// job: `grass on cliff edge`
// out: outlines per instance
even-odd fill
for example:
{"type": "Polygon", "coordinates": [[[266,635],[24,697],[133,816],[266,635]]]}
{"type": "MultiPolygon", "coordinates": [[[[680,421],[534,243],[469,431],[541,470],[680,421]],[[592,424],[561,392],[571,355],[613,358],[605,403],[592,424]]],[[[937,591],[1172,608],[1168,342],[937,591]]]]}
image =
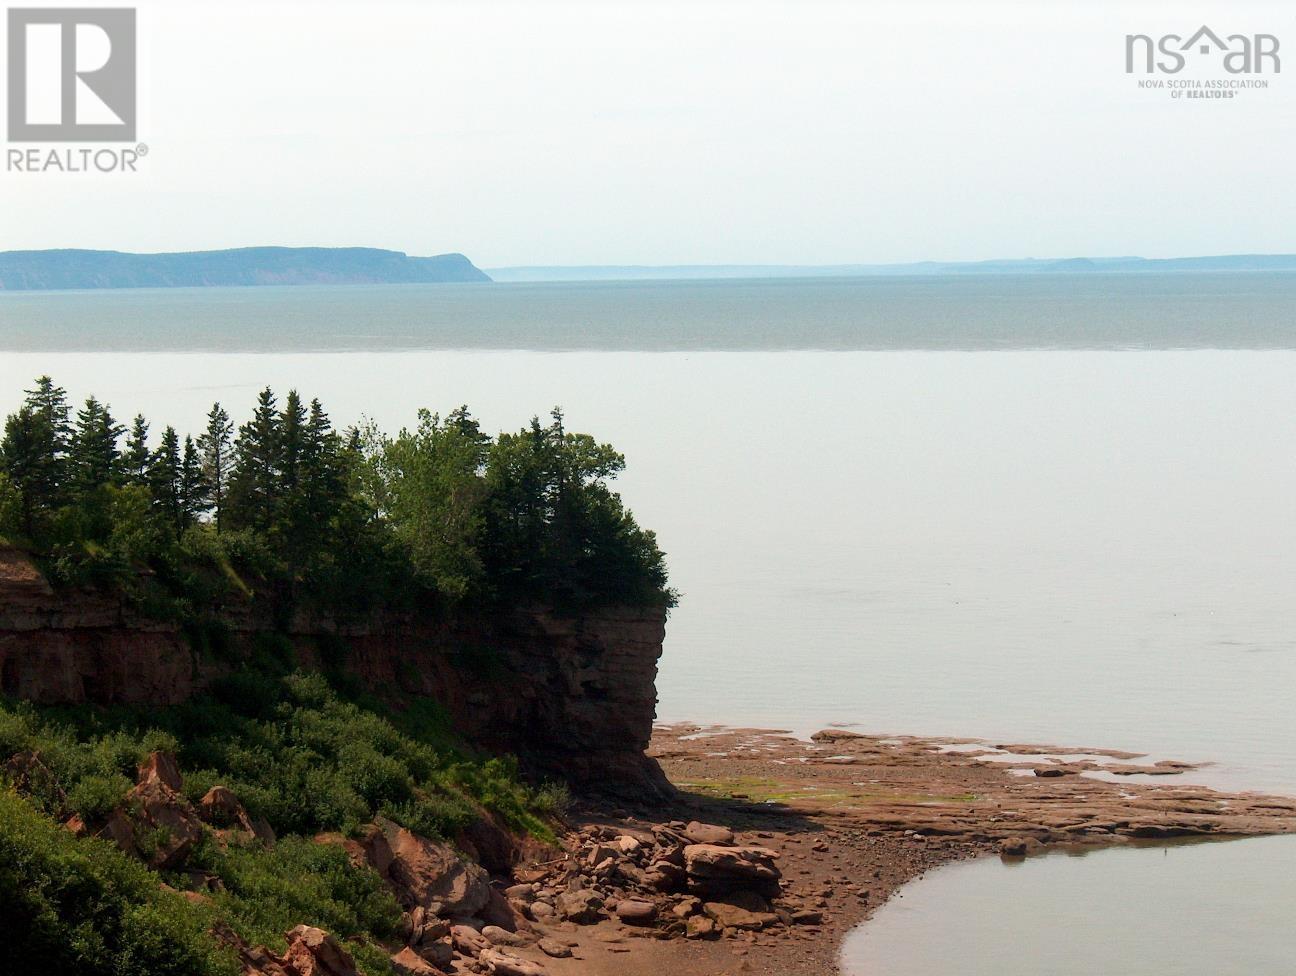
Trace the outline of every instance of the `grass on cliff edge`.
{"type": "MultiPolygon", "coordinates": [[[[4,852],[11,869],[0,875],[0,915],[22,890],[47,891],[45,864],[83,860],[114,910],[88,912],[79,902],[59,896],[30,910],[70,937],[86,924],[99,942],[113,938],[115,918],[134,917],[154,940],[171,940],[171,927],[199,924],[196,916],[166,900],[166,925],[142,895],[138,864],[124,875],[117,852],[96,841],[75,841],[56,823],[75,812],[90,822],[103,819],[132,787],[137,766],[153,749],[175,752],[184,775],[184,792],[195,801],[217,783],[232,789],[253,815],[265,817],[280,839],[273,849],[203,844],[185,867],[217,876],[224,890],[212,895],[214,912],[248,941],[283,949],[282,932],[298,923],[317,925],[346,940],[368,974],[388,972],[386,954],[375,943],[390,935],[400,916],[394,900],[373,871],[353,867],[340,847],[313,844],[309,838],[321,830],[349,833],[381,814],[425,836],[451,838],[486,810],[515,830],[548,839],[564,798],[560,788],[534,789],[519,781],[515,763],[507,758],[471,759],[454,750],[435,703],[422,699],[400,714],[363,700],[348,700],[320,674],[267,675],[244,672],[218,680],[205,697],[166,709],[40,707],[0,699],[0,762],[21,751],[34,751],[53,775],[27,785],[24,798],[8,793],[0,817],[28,824],[35,818],[55,833],[32,828],[7,837],[16,853],[4,852]]],[[[216,973],[215,962],[193,955],[138,971],[155,975],[216,973]]],[[[193,883],[183,874],[152,879],[185,888],[193,883]]],[[[125,964],[105,971],[135,973],[125,964]]]]}

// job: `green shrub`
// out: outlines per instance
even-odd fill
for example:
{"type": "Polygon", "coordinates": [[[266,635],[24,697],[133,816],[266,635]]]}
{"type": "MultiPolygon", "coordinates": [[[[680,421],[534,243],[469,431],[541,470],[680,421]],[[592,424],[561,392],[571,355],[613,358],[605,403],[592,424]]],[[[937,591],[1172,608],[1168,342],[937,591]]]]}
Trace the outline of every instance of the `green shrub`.
{"type": "Polygon", "coordinates": [[[240,971],[233,954],[219,947],[208,933],[212,920],[210,913],[159,887],[157,876],[104,841],[75,838],[11,792],[0,792],[0,914],[6,929],[4,952],[7,973],[62,973],[93,976],[234,976],[240,971]]]}
{"type": "MultiPolygon", "coordinates": [[[[512,759],[469,760],[449,747],[445,710],[424,700],[392,713],[373,700],[347,701],[319,674],[270,675],[245,671],[216,681],[207,697],[164,709],[113,707],[42,708],[0,700],[0,756],[33,749],[53,775],[51,792],[22,800],[31,813],[38,807],[52,817],[74,810],[90,822],[104,818],[131,788],[138,764],[154,749],[175,752],[184,775],[186,795],[194,802],[217,783],[230,788],[253,816],[265,817],[280,837],[275,847],[199,844],[187,866],[215,873],[226,889],[215,896],[217,911],[244,938],[282,948],[281,933],[296,924],[316,924],[343,938],[370,975],[387,971],[385,953],[373,941],[389,934],[399,913],[374,872],[353,868],[342,849],[310,842],[318,831],[350,833],[381,814],[424,836],[452,838],[487,810],[512,827],[551,840],[549,819],[565,807],[565,792],[554,785],[535,792],[521,783],[512,759]]],[[[76,929],[63,909],[49,929],[80,940],[85,954],[103,954],[131,976],[148,960],[158,973],[204,970],[179,970],[192,946],[193,913],[174,914],[174,903],[130,896],[121,907],[111,948],[97,928],[76,929]]],[[[66,831],[47,818],[41,822],[71,841],[66,831]]],[[[156,839],[143,832],[137,839],[146,850],[156,839]]],[[[185,874],[168,878],[177,888],[189,883],[185,874]]],[[[83,972],[71,967],[50,972],[83,972]]]]}
{"type": "Polygon", "coordinates": [[[402,913],[394,898],[379,876],[372,869],[355,867],[341,846],[315,843],[307,838],[289,837],[282,839],[270,850],[232,845],[214,855],[213,868],[222,879],[226,890],[214,896],[220,911],[246,939],[283,949],[282,933],[299,923],[319,926],[341,939],[363,936],[386,939],[394,930],[402,913]]]}
{"type": "Polygon", "coordinates": [[[132,782],[121,775],[91,774],[79,780],[68,793],[67,804],[70,810],[80,815],[86,823],[97,823],[105,819],[121,802],[132,786],[132,782]]]}

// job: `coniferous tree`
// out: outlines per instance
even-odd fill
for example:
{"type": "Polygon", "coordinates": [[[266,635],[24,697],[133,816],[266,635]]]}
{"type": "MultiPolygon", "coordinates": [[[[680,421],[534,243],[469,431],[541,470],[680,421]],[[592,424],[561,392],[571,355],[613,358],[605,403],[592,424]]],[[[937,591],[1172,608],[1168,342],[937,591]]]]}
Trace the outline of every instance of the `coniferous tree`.
{"type": "Polygon", "coordinates": [[[34,389],[25,391],[25,402],[39,422],[29,430],[40,438],[40,443],[32,445],[33,450],[42,456],[42,466],[48,470],[44,496],[38,500],[38,507],[47,508],[54,507],[63,501],[68,484],[67,471],[68,461],[67,457],[72,428],[69,420],[70,412],[65,389],[55,385],[49,376],[41,376],[34,389]]]}
{"type": "Polygon", "coordinates": [[[102,485],[117,482],[121,471],[121,463],[116,445],[124,430],[112,417],[107,407],[91,396],[77,415],[77,422],[71,438],[69,449],[70,480],[73,491],[80,497],[87,497],[102,485]]]}
{"type": "Polygon", "coordinates": [[[122,472],[126,481],[131,484],[146,485],[148,480],[148,472],[152,457],[148,444],[149,425],[143,415],[137,415],[132,423],[121,462],[122,472]]]}
{"type": "Polygon", "coordinates": [[[174,427],[168,426],[165,430],[158,450],[153,454],[148,473],[148,481],[155,509],[165,522],[178,534],[184,526],[184,512],[182,480],[182,458],[179,437],[174,427]]]}
{"type": "Polygon", "coordinates": [[[72,432],[70,421],[70,409],[65,388],[55,386],[49,375],[38,377],[35,389],[25,391],[27,404],[36,412],[44,417],[50,425],[56,448],[61,452],[65,452],[72,432]]]}
{"type": "Polygon", "coordinates": [[[280,419],[280,434],[278,443],[277,462],[279,490],[278,494],[287,507],[292,505],[295,496],[301,487],[302,463],[306,448],[307,426],[307,413],[301,397],[296,390],[289,390],[280,419]]]}
{"type": "Polygon", "coordinates": [[[307,519],[320,529],[333,518],[341,504],[346,489],[341,458],[342,447],[340,438],[333,430],[328,416],[318,399],[313,399],[310,404],[301,457],[301,478],[307,519]]]}
{"type": "Polygon", "coordinates": [[[228,492],[228,508],[232,525],[266,531],[272,526],[279,489],[279,446],[281,426],[276,398],[268,386],[259,395],[257,407],[251,420],[240,426],[238,436],[234,443],[234,460],[228,492]]]}
{"type": "Polygon", "coordinates": [[[206,431],[199,438],[197,444],[201,454],[202,474],[207,493],[207,506],[213,513],[216,530],[220,531],[231,472],[232,461],[231,452],[233,429],[228,413],[216,402],[209,413],[206,431]]]}
{"type": "Polygon", "coordinates": [[[0,443],[0,466],[18,493],[23,532],[30,540],[37,537],[45,514],[54,506],[59,490],[57,458],[52,448],[55,438],[47,415],[26,404],[7,419],[3,439],[0,443]]]}
{"type": "Polygon", "coordinates": [[[186,436],[184,444],[180,469],[179,491],[181,518],[181,525],[186,527],[195,523],[199,517],[210,509],[210,490],[205,480],[200,453],[192,436],[186,436]]]}

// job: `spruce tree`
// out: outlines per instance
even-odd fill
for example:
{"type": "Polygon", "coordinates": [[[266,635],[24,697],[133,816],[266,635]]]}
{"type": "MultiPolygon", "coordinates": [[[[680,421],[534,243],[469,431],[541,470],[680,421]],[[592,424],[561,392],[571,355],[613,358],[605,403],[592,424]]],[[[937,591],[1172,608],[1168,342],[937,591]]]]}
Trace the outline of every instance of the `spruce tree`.
{"type": "Polygon", "coordinates": [[[54,505],[59,489],[57,460],[51,448],[55,435],[45,414],[26,403],[19,411],[7,418],[3,438],[0,442],[0,466],[19,495],[23,533],[33,541],[39,534],[45,515],[54,505]]]}
{"type": "Polygon", "coordinates": [[[121,460],[122,473],[126,481],[131,484],[145,485],[152,456],[148,444],[149,425],[143,415],[137,415],[134,419],[121,460]]]}
{"type": "Polygon", "coordinates": [[[55,445],[60,452],[65,452],[72,432],[70,421],[70,409],[65,388],[55,386],[51,378],[47,375],[38,378],[34,389],[25,391],[27,404],[37,413],[43,416],[50,425],[55,445]]]}
{"type": "Polygon", "coordinates": [[[209,488],[205,480],[201,456],[193,438],[186,436],[181,460],[179,486],[181,521],[182,526],[186,527],[195,523],[201,515],[211,508],[209,488]]]}
{"type": "Polygon", "coordinates": [[[294,496],[301,486],[301,467],[306,447],[307,427],[306,409],[297,390],[289,390],[280,421],[280,436],[278,446],[278,464],[279,497],[291,505],[294,496]]]}
{"type": "Polygon", "coordinates": [[[148,473],[148,481],[155,509],[165,522],[178,534],[184,525],[184,512],[182,490],[182,459],[179,437],[174,427],[169,426],[165,429],[159,449],[153,454],[148,473]]]}
{"type": "Polygon", "coordinates": [[[216,402],[209,413],[206,431],[199,438],[197,444],[201,454],[202,476],[208,492],[207,507],[213,512],[216,529],[220,532],[232,465],[231,450],[233,427],[227,412],[216,402]]]}
{"type": "Polygon", "coordinates": [[[125,430],[115,422],[107,408],[91,396],[77,415],[76,425],[69,446],[70,480],[73,490],[83,499],[102,485],[118,482],[121,465],[116,444],[125,430]]]}
{"type": "Polygon", "coordinates": [[[272,526],[279,489],[279,446],[281,426],[276,398],[268,386],[259,395],[257,407],[251,420],[240,426],[238,436],[234,443],[234,462],[229,483],[228,506],[231,524],[237,527],[249,527],[266,531],[272,526]]]}
{"type": "Polygon", "coordinates": [[[55,385],[48,375],[39,377],[35,389],[25,391],[26,397],[25,403],[38,422],[29,429],[31,433],[40,438],[39,444],[33,444],[31,449],[42,456],[41,466],[48,472],[42,477],[45,484],[39,507],[52,507],[62,502],[68,484],[67,471],[68,461],[67,456],[72,430],[69,420],[70,412],[65,389],[55,385]]]}

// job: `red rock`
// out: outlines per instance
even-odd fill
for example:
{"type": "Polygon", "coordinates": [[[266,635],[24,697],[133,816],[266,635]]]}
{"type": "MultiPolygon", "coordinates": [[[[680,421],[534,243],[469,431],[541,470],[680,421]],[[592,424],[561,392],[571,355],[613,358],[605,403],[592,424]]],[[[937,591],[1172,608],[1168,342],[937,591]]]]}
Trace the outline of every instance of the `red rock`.
{"type": "Polygon", "coordinates": [[[283,960],[284,965],[292,968],[301,976],[358,976],[354,961],[330,934],[318,928],[302,925],[298,925],[284,935],[289,945],[283,960]]]}
{"type": "Polygon", "coordinates": [[[537,963],[504,953],[498,950],[488,949],[481,953],[479,961],[486,966],[489,972],[505,976],[543,976],[545,970],[543,966],[537,963]]]}
{"type": "Polygon", "coordinates": [[[581,924],[591,924],[598,921],[604,901],[593,891],[582,889],[581,890],[562,892],[555,899],[555,909],[561,918],[581,924]]]}
{"type": "Polygon", "coordinates": [[[166,783],[164,776],[151,772],[128,796],[126,806],[134,832],[134,845],[139,850],[141,836],[145,830],[152,845],[152,851],[145,851],[149,865],[155,869],[171,869],[180,866],[204,834],[202,825],[189,803],[166,783]]]}
{"type": "Polygon", "coordinates": [[[199,802],[197,810],[199,817],[208,824],[220,828],[233,828],[252,835],[271,847],[275,841],[275,835],[269,823],[262,818],[253,818],[231,790],[221,785],[212,787],[199,802]]]}
{"type": "Polygon", "coordinates": [[[385,819],[378,819],[361,842],[369,862],[391,884],[399,900],[408,907],[422,906],[435,914],[451,917],[472,917],[487,905],[491,897],[487,873],[478,865],[463,859],[449,846],[422,837],[385,819]]]}
{"type": "Polygon", "coordinates": [[[538,948],[547,955],[554,958],[570,958],[572,955],[572,950],[567,946],[553,939],[543,938],[537,944],[538,948]]]}
{"type": "Polygon", "coordinates": [[[688,824],[684,831],[685,837],[693,844],[715,845],[726,846],[732,844],[734,840],[734,834],[732,830],[726,827],[693,821],[688,824]]]}
{"type": "Polygon", "coordinates": [[[777,852],[761,847],[729,847],[696,844],[685,847],[684,854],[689,883],[696,892],[704,894],[720,894],[748,888],[770,897],[778,895],[781,873],[774,863],[778,856],[777,852]]]}
{"type": "Polygon", "coordinates": [[[450,928],[453,947],[465,956],[477,956],[483,951],[490,948],[490,942],[481,933],[467,925],[455,925],[450,928]]]}
{"type": "Polygon", "coordinates": [[[717,933],[717,925],[713,919],[705,915],[695,915],[688,918],[686,925],[686,937],[692,939],[705,938],[713,936],[717,933]]]}
{"type": "Polygon", "coordinates": [[[503,893],[494,888],[490,888],[488,901],[476,914],[486,925],[495,926],[510,932],[515,932],[519,929],[520,916],[503,893]]]}
{"type": "Polygon", "coordinates": [[[138,770],[137,783],[142,784],[157,782],[164,785],[173,791],[178,792],[182,789],[182,777],[176,760],[171,754],[158,751],[151,753],[138,770]]]}
{"type": "Polygon", "coordinates": [[[704,903],[703,912],[722,928],[728,928],[757,931],[777,922],[777,916],[770,912],[767,904],[764,911],[754,909],[752,905],[735,904],[730,901],[716,901],[704,903]]]}
{"type": "Polygon", "coordinates": [[[626,899],[617,902],[615,913],[625,923],[635,925],[651,925],[657,917],[657,908],[652,902],[634,899],[626,899]]]}
{"type": "Polygon", "coordinates": [[[644,885],[654,890],[665,893],[678,891],[684,886],[686,879],[686,873],[684,868],[667,861],[655,861],[644,874],[643,881],[644,885]]]}
{"type": "Polygon", "coordinates": [[[434,967],[424,960],[410,948],[406,947],[390,957],[391,966],[399,976],[443,976],[442,971],[434,967]]]}

